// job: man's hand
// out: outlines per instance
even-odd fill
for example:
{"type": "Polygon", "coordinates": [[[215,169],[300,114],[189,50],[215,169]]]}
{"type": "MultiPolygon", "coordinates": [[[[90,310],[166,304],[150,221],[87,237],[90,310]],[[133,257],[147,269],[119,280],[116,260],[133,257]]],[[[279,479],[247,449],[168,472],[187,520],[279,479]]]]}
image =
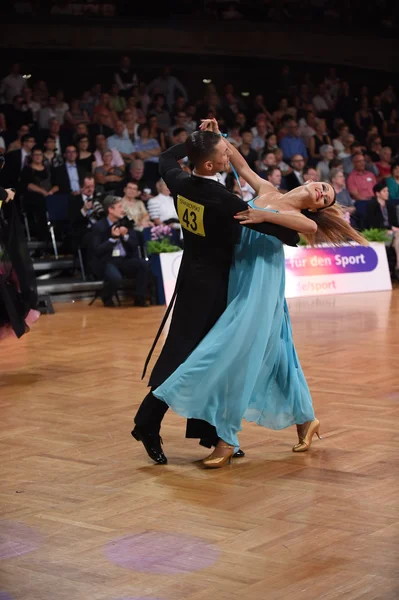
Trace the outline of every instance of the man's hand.
{"type": "Polygon", "coordinates": [[[211,119],[202,119],[201,122],[200,129],[203,131],[211,131],[215,133],[220,135],[220,132],[217,120],[215,118],[211,119]]]}
{"type": "Polygon", "coordinates": [[[237,214],[233,217],[237,220],[239,220],[242,225],[253,224],[257,224],[261,223],[265,221],[265,211],[249,208],[248,209],[237,214]]]}
{"type": "Polygon", "coordinates": [[[119,228],[120,234],[122,237],[128,234],[128,229],[126,227],[122,226],[119,228]]]}
{"type": "Polygon", "coordinates": [[[111,234],[113,238],[119,238],[121,234],[120,229],[121,231],[121,228],[117,226],[113,226],[111,229],[111,234]]]}
{"type": "Polygon", "coordinates": [[[6,188],[7,196],[7,197],[5,201],[6,203],[14,199],[15,195],[15,190],[8,188],[7,190],[6,188]]]}

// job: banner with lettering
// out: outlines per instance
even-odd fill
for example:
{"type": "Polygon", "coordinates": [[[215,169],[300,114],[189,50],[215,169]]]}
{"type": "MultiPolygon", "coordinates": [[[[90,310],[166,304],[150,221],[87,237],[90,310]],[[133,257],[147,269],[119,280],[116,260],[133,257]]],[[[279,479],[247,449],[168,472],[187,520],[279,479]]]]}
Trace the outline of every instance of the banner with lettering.
{"type": "Polygon", "coordinates": [[[286,288],[286,298],[316,295],[338,294],[373,291],[391,290],[392,286],[390,277],[385,245],[377,243],[372,243],[367,247],[356,245],[348,245],[340,247],[325,246],[316,248],[302,247],[293,248],[285,246],[286,288]]]}

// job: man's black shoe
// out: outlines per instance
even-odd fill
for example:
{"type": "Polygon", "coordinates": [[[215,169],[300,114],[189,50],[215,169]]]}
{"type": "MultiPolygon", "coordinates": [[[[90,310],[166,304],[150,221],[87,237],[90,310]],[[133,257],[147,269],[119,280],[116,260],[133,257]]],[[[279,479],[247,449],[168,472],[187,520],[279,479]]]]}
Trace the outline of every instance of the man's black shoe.
{"type": "Polygon", "coordinates": [[[134,438],[138,441],[142,442],[148,455],[152,460],[158,464],[167,464],[167,459],[162,450],[161,445],[162,441],[160,436],[156,433],[150,433],[142,431],[137,425],[131,433],[134,438]]]}

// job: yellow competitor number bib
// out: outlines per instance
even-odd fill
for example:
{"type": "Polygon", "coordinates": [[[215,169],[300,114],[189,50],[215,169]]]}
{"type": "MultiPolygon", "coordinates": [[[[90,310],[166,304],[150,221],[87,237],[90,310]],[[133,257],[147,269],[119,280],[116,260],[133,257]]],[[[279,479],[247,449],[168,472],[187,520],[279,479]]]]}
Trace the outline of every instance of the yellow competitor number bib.
{"type": "Polygon", "coordinates": [[[182,227],[193,234],[205,237],[204,222],[204,206],[188,199],[178,194],[177,199],[178,216],[182,227]]]}

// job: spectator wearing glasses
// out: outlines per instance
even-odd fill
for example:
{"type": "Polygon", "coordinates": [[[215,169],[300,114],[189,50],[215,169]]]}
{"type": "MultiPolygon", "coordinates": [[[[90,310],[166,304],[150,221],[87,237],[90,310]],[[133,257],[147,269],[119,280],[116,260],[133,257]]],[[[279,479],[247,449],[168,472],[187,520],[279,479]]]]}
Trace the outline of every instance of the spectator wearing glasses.
{"type": "Polygon", "coordinates": [[[60,193],[65,194],[79,195],[85,174],[85,171],[77,163],[78,152],[76,146],[71,144],[67,146],[64,157],[65,161],[65,164],[55,169],[54,174],[54,182],[58,187],[60,193]]]}
{"type": "Polygon", "coordinates": [[[297,123],[293,118],[287,122],[286,126],[287,130],[287,134],[282,138],[280,142],[280,146],[283,151],[284,160],[289,162],[294,156],[299,154],[303,157],[307,159],[308,155],[307,149],[303,140],[299,136],[298,131],[298,127],[297,123]]]}

